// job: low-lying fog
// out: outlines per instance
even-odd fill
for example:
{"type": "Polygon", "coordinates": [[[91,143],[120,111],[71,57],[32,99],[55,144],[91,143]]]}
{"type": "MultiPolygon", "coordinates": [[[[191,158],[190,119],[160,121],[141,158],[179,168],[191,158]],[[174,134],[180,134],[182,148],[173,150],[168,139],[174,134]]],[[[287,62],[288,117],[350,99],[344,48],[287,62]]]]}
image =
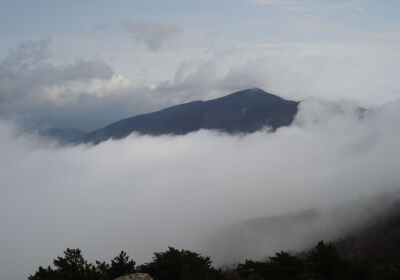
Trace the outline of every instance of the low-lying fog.
{"type": "MultiPolygon", "coordinates": [[[[278,248],[286,249],[290,245],[295,249],[302,248],[328,231],[327,238],[336,238],[368,217],[364,210],[374,205],[381,210],[383,206],[379,203],[367,203],[368,198],[383,192],[400,190],[400,101],[362,111],[357,105],[349,102],[330,103],[311,99],[302,102],[295,123],[272,134],[266,130],[248,135],[228,135],[211,131],[201,131],[183,136],[167,136],[155,137],[134,135],[119,141],[109,141],[96,145],[63,146],[38,136],[24,134],[10,122],[0,121],[0,175],[1,179],[0,214],[1,229],[0,242],[0,279],[22,279],[35,271],[39,265],[46,266],[66,248],[81,248],[88,259],[109,260],[124,249],[138,264],[150,260],[152,252],[163,250],[170,246],[193,250],[211,256],[219,264],[237,261],[247,257],[259,257],[268,255],[278,248]],[[252,233],[252,227],[247,227],[248,237],[244,243],[230,235],[228,239],[221,238],[221,232],[237,224],[246,227],[242,221],[303,211],[315,207],[324,209],[321,216],[297,238],[299,231],[282,226],[285,238],[272,238],[281,234],[278,229],[267,229],[265,235],[252,233]],[[339,216],[349,219],[339,219],[326,209],[345,203],[339,216]]],[[[300,226],[303,214],[294,219],[300,226]]]]}

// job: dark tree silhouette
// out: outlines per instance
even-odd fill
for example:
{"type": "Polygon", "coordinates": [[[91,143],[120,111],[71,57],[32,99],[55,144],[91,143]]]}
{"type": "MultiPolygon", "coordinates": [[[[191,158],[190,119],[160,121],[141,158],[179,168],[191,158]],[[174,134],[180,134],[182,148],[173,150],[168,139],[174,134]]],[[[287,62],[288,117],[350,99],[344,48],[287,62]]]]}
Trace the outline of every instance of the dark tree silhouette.
{"type": "Polygon", "coordinates": [[[308,251],[293,255],[286,252],[280,252],[264,261],[257,261],[247,260],[243,263],[239,264],[233,269],[217,270],[212,267],[210,258],[185,250],[180,250],[170,247],[167,251],[154,253],[153,260],[136,269],[134,261],[123,251],[109,263],[96,261],[94,265],[87,262],[82,255],[80,249],[65,249],[63,257],[57,257],[53,262],[53,267],[49,266],[47,268],[41,267],[27,279],[32,280],[113,280],[120,276],[137,272],[144,272],[149,274],[156,280],[212,280],[216,279],[231,280],[341,280],[395,280],[400,279],[400,257],[383,258],[379,256],[360,261],[352,261],[347,259],[337,251],[333,243],[327,243],[320,241],[315,247],[308,251]]]}
{"type": "Polygon", "coordinates": [[[121,251],[119,255],[117,256],[112,260],[111,259],[111,264],[108,269],[108,279],[110,279],[111,280],[123,275],[135,273],[136,272],[136,268],[135,267],[136,263],[132,260],[129,259],[129,257],[126,252],[122,251],[121,251]]]}
{"type": "Polygon", "coordinates": [[[80,249],[71,249],[67,248],[64,252],[65,257],[57,257],[53,262],[55,269],[50,268],[49,266],[46,270],[40,267],[38,272],[28,278],[30,280],[39,280],[48,279],[67,280],[72,279],[81,280],[87,280],[96,279],[96,269],[93,265],[88,263],[83,257],[80,249]]]}
{"type": "Polygon", "coordinates": [[[325,279],[329,280],[334,279],[349,279],[349,271],[347,262],[343,261],[340,257],[334,245],[332,244],[327,244],[323,241],[320,241],[309,254],[307,258],[307,262],[312,275],[313,275],[314,279],[325,279]]]}
{"type": "Polygon", "coordinates": [[[291,280],[302,279],[304,272],[305,266],[302,260],[285,252],[279,252],[274,256],[269,258],[269,264],[271,267],[272,279],[287,280],[291,280]]]}
{"type": "Polygon", "coordinates": [[[80,249],[71,249],[67,248],[64,252],[64,257],[57,257],[53,262],[54,268],[50,267],[50,266],[46,268],[40,267],[36,273],[27,278],[30,280],[112,280],[120,276],[137,272],[136,271],[134,261],[129,259],[126,253],[123,251],[111,261],[111,265],[104,262],[96,261],[95,265],[87,262],[82,255],[80,249]]]}
{"type": "Polygon", "coordinates": [[[248,260],[243,264],[239,264],[236,269],[242,279],[263,279],[290,280],[303,279],[304,274],[305,266],[304,262],[300,259],[285,252],[275,253],[275,256],[271,257],[265,262],[254,261],[248,260]]]}
{"type": "Polygon", "coordinates": [[[141,271],[150,274],[155,280],[187,280],[218,279],[218,272],[212,267],[210,257],[205,257],[193,252],[185,250],[180,250],[170,247],[167,251],[164,252],[154,253],[153,261],[145,264],[138,269],[141,271]]]}
{"type": "Polygon", "coordinates": [[[272,279],[271,276],[271,267],[269,263],[265,262],[258,261],[246,260],[245,263],[237,265],[236,270],[238,273],[240,277],[240,279],[250,279],[254,280],[263,279],[272,279]]]}

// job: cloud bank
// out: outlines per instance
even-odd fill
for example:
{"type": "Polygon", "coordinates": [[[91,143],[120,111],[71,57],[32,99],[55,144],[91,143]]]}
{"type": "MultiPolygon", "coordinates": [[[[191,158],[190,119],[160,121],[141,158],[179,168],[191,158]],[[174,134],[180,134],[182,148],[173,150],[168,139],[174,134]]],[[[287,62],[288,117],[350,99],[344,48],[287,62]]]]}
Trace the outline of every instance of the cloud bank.
{"type": "MultiPolygon", "coordinates": [[[[209,241],[225,228],[250,219],[301,211],[309,208],[324,207],[387,191],[399,191],[400,177],[398,170],[400,158],[400,103],[396,102],[371,109],[361,119],[357,104],[340,102],[334,103],[310,99],[302,103],[295,123],[274,133],[263,131],[248,135],[234,136],[205,131],[174,137],[170,136],[154,137],[133,135],[121,141],[108,141],[96,146],[81,146],[63,147],[23,133],[8,122],[0,122],[0,175],[1,179],[0,220],[2,226],[0,262],[1,279],[21,279],[41,265],[47,265],[67,247],[80,247],[90,258],[109,259],[124,249],[139,263],[149,259],[153,251],[163,250],[168,246],[190,249],[209,255],[220,263],[237,260],[242,257],[235,254],[237,247],[209,246],[209,241]]],[[[243,251],[246,257],[258,257],[272,252],[266,249],[265,242],[275,242],[269,248],[283,247],[283,240],[257,238],[243,251]],[[263,253],[251,248],[265,248],[263,253]]],[[[329,225],[317,221],[317,225],[310,228],[309,234],[322,229],[329,225]]],[[[292,236],[293,246],[300,249],[305,239],[297,239],[292,236]]],[[[330,233],[332,238],[343,233],[343,224],[336,233],[330,233]]],[[[297,231],[288,231],[289,238],[297,231]]],[[[329,229],[336,228],[330,224],[329,229]]]]}

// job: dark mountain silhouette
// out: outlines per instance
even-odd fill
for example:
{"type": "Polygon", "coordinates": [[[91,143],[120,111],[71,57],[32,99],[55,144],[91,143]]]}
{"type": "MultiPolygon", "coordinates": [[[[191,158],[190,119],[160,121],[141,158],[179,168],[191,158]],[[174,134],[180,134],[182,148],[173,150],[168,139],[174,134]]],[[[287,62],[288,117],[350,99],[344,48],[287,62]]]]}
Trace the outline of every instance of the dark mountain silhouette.
{"type": "Polygon", "coordinates": [[[360,229],[355,230],[335,243],[340,253],[349,260],[358,262],[370,259],[378,258],[382,261],[396,261],[400,263],[400,199],[394,202],[389,204],[390,206],[387,211],[373,217],[371,217],[370,222],[360,229]]]}
{"type": "Polygon", "coordinates": [[[389,192],[370,197],[365,197],[324,208],[312,208],[302,211],[273,216],[261,217],[240,222],[223,229],[216,233],[209,242],[210,250],[217,251],[219,255],[214,256],[214,261],[221,262],[228,260],[233,263],[256,257],[261,259],[266,255],[283,250],[300,251],[309,249],[320,240],[331,242],[339,239],[338,248],[344,256],[359,256],[372,257],[374,252],[378,255],[400,256],[398,249],[400,245],[400,192],[389,192]]]}
{"type": "Polygon", "coordinates": [[[134,132],[141,134],[154,135],[170,134],[181,135],[202,129],[209,129],[218,130],[229,133],[248,133],[256,131],[266,126],[270,127],[274,130],[282,126],[286,126],[291,124],[297,112],[298,102],[286,100],[257,88],[252,88],[230,94],[221,98],[205,101],[196,101],[171,107],[152,113],[139,115],[118,121],[109,125],[94,131],[81,138],[81,142],[88,142],[97,143],[110,139],[120,139],[125,137],[134,132]]]}

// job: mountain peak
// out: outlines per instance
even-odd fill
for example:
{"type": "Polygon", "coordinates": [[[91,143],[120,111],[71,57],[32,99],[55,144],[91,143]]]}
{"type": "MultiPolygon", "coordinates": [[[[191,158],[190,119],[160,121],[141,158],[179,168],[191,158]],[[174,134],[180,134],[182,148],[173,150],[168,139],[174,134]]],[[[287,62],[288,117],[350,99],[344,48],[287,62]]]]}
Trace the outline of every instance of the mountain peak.
{"type": "Polygon", "coordinates": [[[243,102],[249,102],[250,100],[254,100],[254,103],[257,99],[257,102],[276,102],[283,101],[284,99],[278,96],[271,93],[269,93],[259,88],[255,87],[254,88],[250,88],[235,92],[220,98],[219,98],[215,100],[222,99],[231,99],[238,98],[243,102]]]}
{"type": "Polygon", "coordinates": [[[242,90],[232,93],[233,94],[241,93],[242,94],[249,94],[260,93],[264,94],[268,93],[261,89],[257,87],[252,87],[254,88],[250,88],[242,90]]]}
{"type": "Polygon", "coordinates": [[[159,111],[147,114],[139,115],[130,118],[124,119],[88,134],[82,140],[85,142],[92,142],[97,143],[111,138],[116,139],[124,138],[133,132],[143,134],[154,135],[169,134],[180,135],[195,131],[202,129],[207,129],[223,131],[229,133],[250,133],[268,126],[274,130],[282,126],[290,125],[296,115],[298,102],[294,101],[286,100],[278,96],[266,92],[256,87],[235,92],[220,98],[204,101],[192,102],[169,107],[159,111]]]}
{"type": "Polygon", "coordinates": [[[252,88],[247,89],[247,91],[254,92],[261,92],[265,93],[266,92],[261,89],[257,87],[254,87],[252,88]]]}

